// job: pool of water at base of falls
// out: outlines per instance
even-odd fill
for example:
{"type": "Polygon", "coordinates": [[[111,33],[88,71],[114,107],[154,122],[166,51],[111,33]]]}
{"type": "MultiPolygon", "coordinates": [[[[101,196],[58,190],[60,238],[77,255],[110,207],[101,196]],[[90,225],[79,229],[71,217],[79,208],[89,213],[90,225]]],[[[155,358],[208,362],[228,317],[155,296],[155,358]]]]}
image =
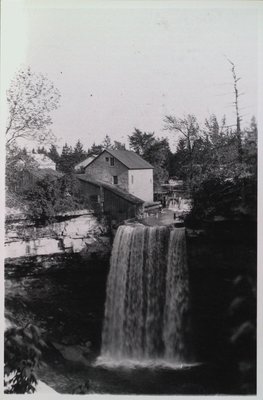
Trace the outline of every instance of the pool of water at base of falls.
{"type": "Polygon", "coordinates": [[[39,378],[50,386],[57,392],[61,394],[74,394],[76,388],[88,382],[89,389],[87,393],[101,394],[138,395],[196,395],[231,394],[233,389],[231,379],[226,373],[226,371],[217,365],[206,363],[170,363],[161,360],[147,361],[124,360],[118,361],[98,357],[93,363],[91,360],[90,365],[84,365],[68,362],[62,359],[53,362],[44,368],[39,378]]]}
{"type": "Polygon", "coordinates": [[[90,378],[98,389],[93,390],[98,393],[119,394],[139,394],[150,395],[154,394],[158,395],[173,394],[212,394],[221,393],[225,391],[224,387],[218,378],[221,374],[216,367],[203,363],[183,364],[169,363],[165,361],[149,361],[122,360],[123,361],[106,360],[99,357],[89,371],[90,378]]]}
{"type": "Polygon", "coordinates": [[[202,365],[202,363],[196,362],[188,362],[172,361],[168,361],[165,359],[143,359],[139,360],[126,358],[122,359],[113,359],[101,356],[93,363],[94,367],[103,367],[111,369],[118,368],[130,369],[135,368],[139,368],[162,369],[175,369],[173,370],[182,369],[186,369],[202,365]]]}

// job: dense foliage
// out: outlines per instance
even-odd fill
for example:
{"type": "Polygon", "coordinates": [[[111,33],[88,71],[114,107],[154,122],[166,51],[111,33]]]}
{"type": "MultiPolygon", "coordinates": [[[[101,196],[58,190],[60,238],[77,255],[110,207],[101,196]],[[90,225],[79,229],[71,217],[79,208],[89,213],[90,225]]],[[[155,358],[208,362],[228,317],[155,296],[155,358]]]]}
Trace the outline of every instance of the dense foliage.
{"type": "Polygon", "coordinates": [[[242,216],[249,216],[255,218],[256,214],[257,180],[257,129],[256,120],[252,118],[250,127],[242,132],[242,161],[240,161],[240,144],[235,131],[226,126],[225,118],[220,125],[213,114],[205,123],[202,129],[193,115],[189,115],[183,119],[178,119],[174,117],[165,117],[165,128],[177,135],[178,141],[177,149],[173,156],[174,160],[173,168],[177,168],[176,176],[184,181],[187,185],[193,201],[192,217],[197,219],[212,218],[218,215],[229,218],[234,218],[242,216]]]}
{"type": "Polygon", "coordinates": [[[41,337],[41,333],[37,327],[31,324],[29,324],[23,328],[19,328],[13,327],[6,330],[4,342],[4,363],[5,385],[5,393],[13,393],[17,394],[34,393],[36,389],[37,382],[36,369],[40,365],[42,354],[42,350],[45,345],[45,343],[41,337]]]}
{"type": "Polygon", "coordinates": [[[256,302],[256,280],[249,276],[244,276],[238,275],[233,282],[232,293],[233,299],[228,309],[228,316],[230,328],[229,331],[229,342],[230,342],[233,359],[236,360],[236,364],[241,392],[245,394],[253,393],[255,389],[254,384],[256,373],[256,302]]]}
{"type": "Polygon", "coordinates": [[[21,180],[22,174],[25,170],[29,171],[33,170],[37,168],[37,164],[33,157],[29,154],[25,148],[23,150],[14,144],[7,146],[6,157],[6,185],[8,193],[16,192],[17,188],[21,187],[21,180]]]}
{"type": "Polygon", "coordinates": [[[171,153],[168,140],[165,138],[160,139],[155,137],[153,133],[149,133],[143,132],[136,128],[132,135],[129,136],[129,142],[130,148],[151,164],[154,168],[153,174],[154,182],[154,189],[155,191],[160,189],[161,183],[165,183],[168,179],[169,175],[169,161],[171,153]]]}
{"type": "Polygon", "coordinates": [[[78,181],[74,174],[57,174],[47,170],[39,170],[36,162],[32,156],[25,149],[21,149],[13,145],[7,153],[6,170],[6,185],[7,189],[6,200],[7,207],[14,208],[19,208],[28,218],[32,218],[41,222],[41,223],[51,221],[57,214],[69,211],[73,211],[83,207],[79,193],[78,181]],[[31,177],[28,180],[24,180],[27,176],[31,177]]]}
{"type": "Polygon", "coordinates": [[[27,216],[33,219],[38,220],[41,222],[46,221],[51,221],[56,216],[63,212],[72,211],[83,208],[83,206],[78,195],[78,183],[76,177],[73,175],[64,175],[63,177],[51,180],[49,175],[47,175],[43,178],[37,180],[25,189],[22,189],[20,193],[22,201],[27,205],[27,216]]]}

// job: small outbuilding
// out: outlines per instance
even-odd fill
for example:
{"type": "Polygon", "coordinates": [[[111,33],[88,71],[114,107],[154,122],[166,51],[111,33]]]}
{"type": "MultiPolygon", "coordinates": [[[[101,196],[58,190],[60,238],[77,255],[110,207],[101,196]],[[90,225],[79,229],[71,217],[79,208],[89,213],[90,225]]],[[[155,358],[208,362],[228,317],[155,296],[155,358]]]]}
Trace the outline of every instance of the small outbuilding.
{"type": "Polygon", "coordinates": [[[96,158],[96,155],[92,154],[89,155],[89,156],[82,161],[77,164],[74,166],[74,170],[77,172],[85,172],[85,168],[96,158]]]}
{"type": "Polygon", "coordinates": [[[61,178],[65,175],[64,174],[60,172],[50,168],[44,168],[40,169],[36,169],[26,170],[22,171],[21,175],[20,186],[25,189],[29,187],[36,182],[46,178],[47,179],[51,182],[55,181],[61,178]]]}
{"type": "Polygon", "coordinates": [[[103,181],[95,179],[87,174],[82,174],[80,175],[76,175],[80,184],[80,193],[87,201],[87,207],[90,207],[96,211],[108,217],[112,221],[120,222],[129,219],[137,217],[142,214],[144,201],[138,197],[134,196],[118,187],[103,181]]]}
{"type": "Polygon", "coordinates": [[[30,156],[36,161],[38,169],[49,169],[56,170],[56,163],[50,159],[47,155],[39,153],[31,153],[30,156]]]}

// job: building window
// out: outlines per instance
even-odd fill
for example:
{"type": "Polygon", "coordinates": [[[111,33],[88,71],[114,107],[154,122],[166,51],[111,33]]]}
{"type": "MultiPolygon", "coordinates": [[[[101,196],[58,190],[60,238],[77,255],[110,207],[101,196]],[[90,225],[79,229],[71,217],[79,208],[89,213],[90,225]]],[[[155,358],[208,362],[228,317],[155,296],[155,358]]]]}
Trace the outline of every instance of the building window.
{"type": "Polygon", "coordinates": [[[114,166],[115,165],[114,160],[115,162],[114,157],[110,157],[110,166],[114,166]]]}
{"type": "Polygon", "coordinates": [[[135,176],[131,175],[131,182],[133,185],[134,181],[134,177],[135,176]]]}
{"type": "Polygon", "coordinates": [[[109,160],[109,157],[105,157],[106,162],[110,161],[109,160]]]}
{"type": "Polygon", "coordinates": [[[95,195],[97,194],[93,195],[90,195],[90,201],[94,204],[95,203],[99,203],[100,198],[99,195],[95,195]]]}
{"type": "Polygon", "coordinates": [[[118,176],[113,176],[113,182],[114,184],[118,184],[118,176]]]}

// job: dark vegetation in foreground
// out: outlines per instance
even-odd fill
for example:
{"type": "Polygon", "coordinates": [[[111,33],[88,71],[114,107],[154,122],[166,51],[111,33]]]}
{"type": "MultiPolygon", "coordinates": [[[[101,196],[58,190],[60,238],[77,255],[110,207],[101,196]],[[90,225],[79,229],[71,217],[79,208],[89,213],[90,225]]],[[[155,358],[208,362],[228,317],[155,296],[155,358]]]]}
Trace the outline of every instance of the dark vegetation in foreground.
{"type": "MultiPolygon", "coordinates": [[[[100,346],[100,334],[102,329],[107,271],[107,263],[96,261],[87,263],[76,255],[65,257],[60,257],[49,262],[49,268],[44,270],[33,260],[26,262],[22,265],[6,265],[5,296],[6,317],[16,326],[25,327],[29,324],[35,326],[46,346],[39,355],[42,361],[46,362],[49,366],[34,364],[32,373],[38,378],[49,376],[47,380],[50,386],[60,386],[52,376],[51,371],[56,375],[56,369],[72,361],[78,365],[78,361],[90,363],[98,354],[100,346]],[[65,359],[60,353],[65,348],[65,359]]],[[[19,346],[11,351],[7,345],[5,357],[6,372],[23,362],[31,359],[29,354],[18,352],[19,346]],[[14,353],[13,364],[10,364],[10,356],[14,353]]],[[[6,330],[6,341],[9,335],[13,336],[12,340],[17,341],[17,331],[6,330]]],[[[75,387],[84,382],[76,378],[75,387]]],[[[71,394],[72,388],[70,384],[67,388],[71,394]]],[[[29,346],[35,346],[35,344],[29,340],[29,346]]],[[[25,392],[29,392],[27,386],[25,392]]]]}

